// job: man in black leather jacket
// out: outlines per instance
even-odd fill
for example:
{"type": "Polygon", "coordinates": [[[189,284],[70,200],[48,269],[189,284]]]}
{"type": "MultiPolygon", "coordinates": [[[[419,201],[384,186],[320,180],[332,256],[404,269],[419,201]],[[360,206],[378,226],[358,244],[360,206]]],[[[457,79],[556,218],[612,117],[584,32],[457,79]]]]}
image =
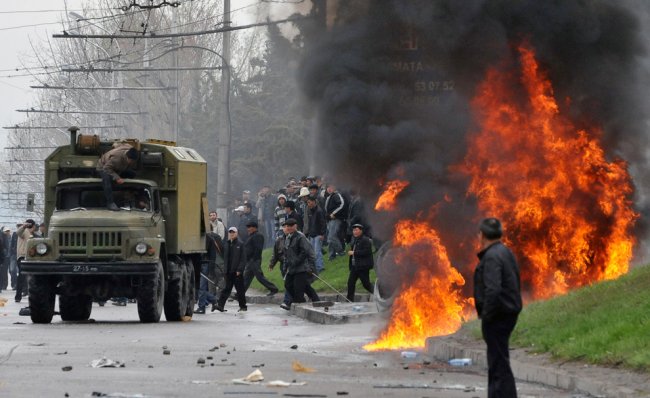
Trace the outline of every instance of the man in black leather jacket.
{"type": "Polygon", "coordinates": [[[226,284],[219,297],[217,304],[213,306],[213,312],[215,309],[221,312],[225,312],[224,306],[234,286],[237,291],[237,297],[240,312],[247,311],[245,295],[245,289],[243,275],[245,269],[246,259],[244,245],[238,238],[238,231],[236,227],[230,227],[227,232],[228,236],[223,242],[223,252],[226,284]]]}
{"type": "Polygon", "coordinates": [[[474,296],[476,309],[479,317],[482,321],[482,333],[487,346],[488,372],[488,398],[508,398],[517,396],[514,377],[510,366],[509,355],[509,338],[516,324],[518,316],[522,308],[519,267],[513,254],[501,241],[502,233],[502,227],[500,221],[495,218],[486,218],[479,225],[479,235],[481,250],[478,254],[479,262],[474,275],[474,296]]]}
{"type": "Polygon", "coordinates": [[[315,254],[313,248],[303,233],[297,230],[297,221],[291,217],[283,223],[287,227],[285,232],[284,261],[287,272],[285,279],[285,287],[295,303],[301,303],[305,302],[304,294],[309,283],[308,278],[314,271],[315,254]]]}
{"type": "Polygon", "coordinates": [[[347,299],[354,303],[356,282],[360,279],[364,288],[372,294],[374,291],[373,285],[370,283],[369,276],[370,269],[373,268],[374,264],[371,239],[364,234],[364,226],[361,224],[353,224],[352,231],[351,249],[348,253],[349,257],[349,268],[350,272],[347,284],[347,299]]]}

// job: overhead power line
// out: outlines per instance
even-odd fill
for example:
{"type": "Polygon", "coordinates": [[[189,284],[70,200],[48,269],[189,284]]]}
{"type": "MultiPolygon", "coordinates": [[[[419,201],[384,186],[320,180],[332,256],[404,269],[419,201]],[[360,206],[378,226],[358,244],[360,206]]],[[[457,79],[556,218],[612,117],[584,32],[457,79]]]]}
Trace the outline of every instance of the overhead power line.
{"type": "Polygon", "coordinates": [[[230,26],[222,28],[194,32],[159,34],[153,32],[146,34],[114,35],[102,34],[71,34],[67,32],[52,35],[53,38],[63,38],[86,39],[94,38],[101,39],[132,39],[155,38],[164,38],[185,37],[220,33],[240,30],[263,26],[275,25],[289,22],[293,22],[313,18],[310,16],[302,16],[300,17],[292,17],[281,20],[264,22],[238,26],[230,26]]]}
{"type": "Polygon", "coordinates": [[[62,68],[60,72],[83,72],[87,73],[94,72],[106,72],[110,73],[115,72],[137,72],[160,71],[187,71],[210,70],[220,70],[222,66],[204,67],[180,67],[174,68],[172,67],[166,68],[101,68],[91,67],[85,68],[62,68]]]}
{"type": "Polygon", "coordinates": [[[109,111],[86,111],[74,110],[70,111],[64,110],[50,110],[28,109],[20,109],[16,112],[27,113],[41,113],[64,114],[74,113],[83,114],[107,114],[130,115],[138,115],[147,114],[147,112],[131,112],[109,111]]]}
{"type": "MultiPolygon", "coordinates": [[[[71,126],[4,126],[3,129],[14,130],[33,130],[54,129],[67,129],[71,126]]],[[[125,127],[121,125],[114,125],[112,126],[78,126],[79,129],[105,129],[120,128],[125,127]]]]}
{"type": "Polygon", "coordinates": [[[176,90],[176,87],[113,87],[91,87],[93,86],[85,87],[79,87],[57,86],[51,86],[48,85],[44,86],[30,86],[30,88],[39,89],[67,90],[111,90],[134,91],[145,91],[168,90],[176,90]]]}

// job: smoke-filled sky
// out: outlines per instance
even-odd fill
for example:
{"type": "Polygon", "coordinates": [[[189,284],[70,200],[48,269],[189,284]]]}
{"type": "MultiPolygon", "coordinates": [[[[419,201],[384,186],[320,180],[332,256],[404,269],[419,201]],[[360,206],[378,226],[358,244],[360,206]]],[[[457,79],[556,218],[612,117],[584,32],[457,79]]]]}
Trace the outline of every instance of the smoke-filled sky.
{"type": "MultiPolygon", "coordinates": [[[[549,78],[561,113],[578,129],[584,128],[600,142],[610,163],[618,158],[627,161],[636,187],[636,210],[643,215],[636,221],[636,241],[643,241],[646,224],[643,214],[648,202],[648,108],[647,93],[649,88],[648,35],[644,27],[650,8],[650,3],[634,0],[619,2],[597,0],[581,2],[523,0],[425,0],[408,2],[394,1],[339,2],[335,21],[308,51],[299,76],[302,89],[315,106],[319,128],[316,153],[317,168],[337,177],[340,185],[358,187],[371,206],[383,188],[378,182],[399,178],[411,183],[398,198],[397,211],[371,215],[371,221],[381,239],[389,239],[397,219],[428,220],[440,233],[454,264],[466,275],[473,262],[471,241],[480,218],[488,216],[507,217],[487,210],[469,190],[470,176],[456,170],[468,160],[468,135],[479,130],[470,102],[489,68],[519,68],[519,45],[526,41],[534,49],[539,66],[549,78]]],[[[585,216],[586,224],[600,222],[598,235],[587,238],[585,258],[614,234],[615,217],[592,207],[601,200],[595,195],[586,201],[594,212],[585,216]]],[[[513,243],[534,239],[550,239],[549,229],[571,221],[552,216],[549,210],[544,226],[534,231],[538,235],[511,236],[513,243]]],[[[607,263],[572,264],[572,255],[564,252],[552,253],[549,248],[549,257],[560,267],[594,267],[601,273],[607,263]]],[[[530,253],[519,252],[524,269],[540,265],[526,258],[530,253]]],[[[513,219],[506,219],[506,229],[522,231],[513,219]]],[[[520,102],[524,102],[526,93],[520,88],[520,102]]],[[[539,241],[542,248],[553,242],[539,241]]]]}
{"type": "Polygon", "coordinates": [[[576,124],[603,126],[603,145],[609,156],[623,158],[629,162],[636,181],[642,181],[646,169],[648,144],[645,132],[647,125],[647,44],[638,15],[646,15],[650,3],[598,1],[580,2],[550,1],[423,0],[419,1],[368,1],[366,7],[339,1],[337,21],[307,55],[302,69],[301,82],[305,93],[317,106],[320,123],[319,166],[335,175],[345,175],[344,182],[364,187],[367,194],[376,195],[379,188],[371,185],[383,177],[394,176],[400,169],[412,183],[408,206],[414,211],[426,210],[425,204],[436,200],[437,187],[456,185],[447,172],[447,167],[461,160],[465,152],[465,134],[473,127],[467,103],[488,67],[515,57],[513,44],[527,37],[536,50],[540,63],[549,73],[557,98],[571,98],[571,104],[564,104],[576,124]]]}

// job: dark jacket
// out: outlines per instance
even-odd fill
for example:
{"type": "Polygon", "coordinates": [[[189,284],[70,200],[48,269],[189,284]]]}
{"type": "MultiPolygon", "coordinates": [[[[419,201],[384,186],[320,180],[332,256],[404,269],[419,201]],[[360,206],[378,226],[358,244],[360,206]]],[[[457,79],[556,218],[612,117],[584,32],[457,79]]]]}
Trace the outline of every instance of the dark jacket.
{"type": "Polygon", "coordinates": [[[309,214],[309,225],[307,229],[307,236],[311,238],[326,235],[327,227],[327,222],[324,213],[321,208],[317,205],[312,209],[307,209],[309,214]]]}
{"type": "Polygon", "coordinates": [[[476,309],[479,317],[488,321],[498,319],[502,315],[518,315],[522,308],[522,303],[520,287],[520,277],[518,265],[512,252],[499,241],[489,246],[478,253],[479,263],[474,274],[474,296],[476,309]]]}
{"type": "Polygon", "coordinates": [[[358,238],[352,238],[351,245],[351,250],[355,253],[349,257],[349,270],[368,270],[374,267],[374,262],[372,250],[372,241],[366,235],[362,235],[358,238]]]}
{"type": "Polygon", "coordinates": [[[243,273],[245,269],[246,257],[244,247],[244,245],[238,238],[233,241],[227,239],[223,241],[224,257],[225,267],[226,273],[230,274],[234,274],[237,272],[243,273]]]}
{"type": "Polygon", "coordinates": [[[289,214],[290,213],[285,214],[285,219],[287,219],[292,218],[296,220],[298,228],[299,229],[297,230],[302,232],[304,225],[302,216],[299,214],[294,210],[293,212],[289,214]]]}
{"type": "Polygon", "coordinates": [[[337,191],[335,191],[326,198],[324,211],[328,217],[333,215],[337,219],[344,220],[347,215],[345,211],[346,203],[342,195],[337,191]]]}
{"type": "Polygon", "coordinates": [[[218,257],[223,258],[224,253],[223,242],[221,238],[218,234],[213,232],[206,233],[206,258],[211,264],[216,263],[218,257]]]}
{"type": "Polygon", "coordinates": [[[264,238],[262,234],[257,231],[250,235],[244,245],[247,262],[256,261],[261,264],[262,251],[264,247],[264,238]]]}
{"type": "Polygon", "coordinates": [[[248,233],[246,225],[247,224],[252,221],[257,222],[258,220],[254,212],[249,213],[242,213],[239,220],[237,227],[238,231],[239,238],[245,243],[248,238],[248,233]]]}
{"type": "Polygon", "coordinates": [[[285,238],[284,255],[285,264],[288,274],[295,274],[303,272],[313,272],[315,261],[315,253],[311,245],[305,235],[298,231],[285,238]]]}

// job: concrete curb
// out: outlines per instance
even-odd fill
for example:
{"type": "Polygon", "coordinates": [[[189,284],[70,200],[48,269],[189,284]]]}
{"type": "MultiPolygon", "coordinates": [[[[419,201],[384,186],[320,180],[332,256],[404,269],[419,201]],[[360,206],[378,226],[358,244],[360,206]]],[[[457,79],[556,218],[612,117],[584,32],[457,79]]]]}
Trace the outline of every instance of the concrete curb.
{"type": "Polygon", "coordinates": [[[323,324],[340,324],[364,320],[378,316],[378,312],[374,303],[362,302],[346,303],[335,303],[335,305],[330,307],[314,307],[310,304],[293,304],[291,308],[291,313],[299,317],[311,322],[323,324]]]}
{"type": "MultiPolygon", "coordinates": [[[[576,374],[570,371],[549,366],[533,365],[525,361],[525,354],[518,357],[511,357],[511,364],[516,380],[537,383],[570,391],[576,391],[589,394],[595,397],[628,398],[647,396],[646,393],[638,391],[628,387],[611,385],[605,381],[595,379],[576,374]]],[[[487,360],[485,350],[465,347],[444,337],[429,337],[426,342],[426,350],[428,354],[439,360],[447,361],[453,358],[472,358],[473,365],[487,370],[487,360]]]]}

